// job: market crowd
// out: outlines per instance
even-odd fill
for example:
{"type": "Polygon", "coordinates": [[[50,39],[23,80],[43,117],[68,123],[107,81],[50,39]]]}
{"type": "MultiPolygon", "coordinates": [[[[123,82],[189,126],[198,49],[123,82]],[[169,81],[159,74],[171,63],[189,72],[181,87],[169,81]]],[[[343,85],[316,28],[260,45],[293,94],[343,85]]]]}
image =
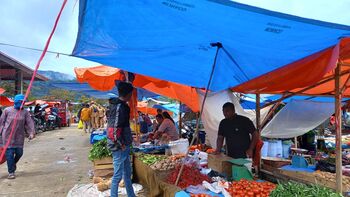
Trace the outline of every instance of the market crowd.
{"type": "Polygon", "coordinates": [[[87,133],[91,133],[94,130],[101,129],[105,128],[106,118],[106,110],[103,106],[98,104],[93,101],[89,102],[91,103],[83,103],[81,108],[78,113],[77,116],[83,127],[83,131],[87,133]]]}

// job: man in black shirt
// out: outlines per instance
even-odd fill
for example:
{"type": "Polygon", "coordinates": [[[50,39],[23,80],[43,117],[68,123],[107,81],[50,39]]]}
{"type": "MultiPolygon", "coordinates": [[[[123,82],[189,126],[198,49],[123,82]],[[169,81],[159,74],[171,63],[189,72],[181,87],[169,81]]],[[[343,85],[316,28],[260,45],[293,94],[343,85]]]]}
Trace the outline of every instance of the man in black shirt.
{"type": "Polygon", "coordinates": [[[235,158],[247,158],[247,157],[251,158],[253,155],[253,151],[259,136],[253,123],[249,118],[235,114],[235,107],[233,103],[228,102],[223,105],[223,113],[225,117],[220,123],[219,128],[217,141],[217,145],[216,154],[219,154],[221,149],[223,145],[224,139],[226,140],[227,150],[228,156],[235,158]]]}

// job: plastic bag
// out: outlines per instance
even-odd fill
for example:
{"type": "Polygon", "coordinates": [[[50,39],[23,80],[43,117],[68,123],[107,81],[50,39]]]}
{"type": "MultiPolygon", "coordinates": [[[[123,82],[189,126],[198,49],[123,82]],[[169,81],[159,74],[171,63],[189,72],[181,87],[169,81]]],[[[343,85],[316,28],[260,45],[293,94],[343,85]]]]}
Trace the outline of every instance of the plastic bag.
{"type": "Polygon", "coordinates": [[[83,129],[83,123],[80,119],[79,121],[78,125],[78,129],[83,129]]]}
{"type": "Polygon", "coordinates": [[[187,150],[189,146],[189,144],[188,139],[180,139],[176,141],[173,141],[169,142],[169,144],[171,151],[173,155],[180,154],[186,154],[187,150]]]}

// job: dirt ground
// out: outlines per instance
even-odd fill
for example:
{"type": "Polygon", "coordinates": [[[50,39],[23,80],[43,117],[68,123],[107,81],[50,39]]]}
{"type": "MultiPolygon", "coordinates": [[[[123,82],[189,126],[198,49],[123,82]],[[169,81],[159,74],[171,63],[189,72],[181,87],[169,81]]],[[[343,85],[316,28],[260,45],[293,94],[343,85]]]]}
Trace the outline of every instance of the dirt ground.
{"type": "Polygon", "coordinates": [[[87,157],[90,147],[89,140],[89,136],[76,128],[76,126],[71,126],[73,127],[64,128],[39,134],[35,139],[29,142],[26,140],[24,150],[24,154],[17,166],[16,180],[7,180],[7,167],[6,163],[0,166],[0,196],[52,196],[66,196],[67,192],[77,183],[89,183],[88,171],[91,169],[91,164],[87,157]],[[72,162],[65,162],[69,157],[72,162]]]}
{"type": "Polygon", "coordinates": [[[0,196],[13,197],[44,197],[51,196],[64,197],[75,184],[84,183],[90,183],[91,181],[88,176],[88,172],[92,169],[92,165],[88,158],[88,153],[90,148],[89,139],[89,135],[84,133],[75,126],[71,126],[60,130],[50,131],[40,134],[33,140],[29,142],[26,140],[24,151],[24,155],[17,166],[16,180],[7,180],[7,165],[5,163],[0,166],[0,196]],[[66,161],[70,159],[70,163],[66,161]]]}

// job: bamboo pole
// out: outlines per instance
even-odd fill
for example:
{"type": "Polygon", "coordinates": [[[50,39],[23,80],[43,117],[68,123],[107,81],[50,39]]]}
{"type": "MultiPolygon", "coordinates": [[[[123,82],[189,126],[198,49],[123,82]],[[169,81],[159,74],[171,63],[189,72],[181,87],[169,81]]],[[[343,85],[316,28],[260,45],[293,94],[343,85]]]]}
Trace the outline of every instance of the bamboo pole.
{"type": "Polygon", "coordinates": [[[277,103],[271,108],[266,116],[260,125],[262,126],[260,127],[264,127],[266,123],[267,123],[269,119],[274,113],[274,112],[280,104],[281,102],[281,101],[277,103]]]}
{"type": "MultiPolygon", "coordinates": [[[[260,93],[256,94],[256,125],[257,131],[259,135],[259,138],[261,138],[261,113],[260,98],[260,94],[258,94],[260,93]]],[[[261,153],[260,156],[259,161],[260,161],[258,166],[254,166],[255,170],[256,170],[256,174],[258,174],[261,168],[262,162],[261,153]]]]}
{"type": "MultiPolygon", "coordinates": [[[[199,131],[199,125],[201,117],[209,91],[209,90],[214,72],[216,65],[218,55],[219,51],[222,47],[222,44],[218,42],[219,43],[211,43],[212,48],[213,47],[217,47],[216,53],[215,55],[213,64],[211,72],[209,78],[207,86],[204,97],[202,102],[200,111],[198,115],[198,119],[196,127],[196,132],[195,130],[194,136],[197,136],[199,131]]],[[[178,184],[184,167],[184,163],[182,163],[180,168],[179,173],[176,180],[175,185],[176,187],[178,184]]],[[[195,138],[193,137],[189,146],[189,147],[186,152],[186,157],[187,157],[191,146],[193,145],[195,138]]]]}
{"type": "Polygon", "coordinates": [[[261,122],[261,113],[260,98],[260,94],[256,94],[256,126],[257,130],[259,133],[260,136],[261,122]]]}
{"type": "Polygon", "coordinates": [[[179,103],[179,136],[181,139],[182,133],[181,134],[182,131],[182,116],[181,107],[182,103],[180,101],[179,103]]]}
{"type": "Polygon", "coordinates": [[[341,108],[341,98],[340,83],[340,79],[341,65],[339,64],[338,63],[335,72],[335,109],[336,129],[336,191],[340,193],[342,193],[342,142],[342,129],[341,108]]]}

